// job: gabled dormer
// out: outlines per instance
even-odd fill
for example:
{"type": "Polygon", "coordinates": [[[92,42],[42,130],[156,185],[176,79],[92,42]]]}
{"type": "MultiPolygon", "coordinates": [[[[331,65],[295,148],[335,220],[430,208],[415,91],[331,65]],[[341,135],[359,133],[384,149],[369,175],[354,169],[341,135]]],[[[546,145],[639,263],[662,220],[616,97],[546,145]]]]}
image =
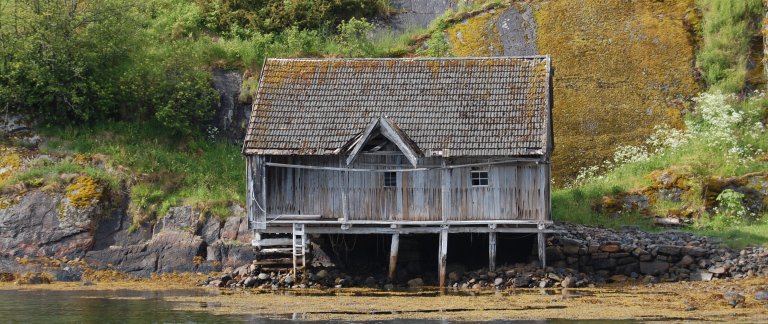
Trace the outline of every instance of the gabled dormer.
{"type": "Polygon", "coordinates": [[[383,152],[389,150],[398,150],[405,156],[412,166],[416,167],[418,163],[418,158],[424,155],[414,142],[389,118],[384,116],[379,118],[374,118],[367,126],[364,131],[351,139],[346,146],[348,149],[348,155],[346,162],[349,166],[360,154],[367,153],[383,152]]]}

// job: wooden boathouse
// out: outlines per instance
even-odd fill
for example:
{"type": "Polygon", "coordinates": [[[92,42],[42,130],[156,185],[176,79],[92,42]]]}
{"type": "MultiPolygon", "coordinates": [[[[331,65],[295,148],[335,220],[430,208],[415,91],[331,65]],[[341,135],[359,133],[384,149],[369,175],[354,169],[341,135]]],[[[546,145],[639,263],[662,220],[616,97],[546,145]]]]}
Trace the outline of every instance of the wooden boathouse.
{"type": "Polygon", "coordinates": [[[445,281],[448,234],[457,233],[487,233],[489,237],[489,267],[495,268],[497,233],[537,233],[540,264],[545,265],[545,236],[551,223],[550,204],[550,158],[554,147],[552,128],[552,69],[549,55],[524,57],[365,59],[267,59],[263,67],[243,148],[247,163],[247,209],[250,227],[255,231],[254,245],[262,247],[268,244],[260,239],[262,233],[292,233],[293,260],[302,259],[307,234],[392,234],[389,275],[394,275],[400,235],[439,233],[439,274],[441,287],[445,281]]]}

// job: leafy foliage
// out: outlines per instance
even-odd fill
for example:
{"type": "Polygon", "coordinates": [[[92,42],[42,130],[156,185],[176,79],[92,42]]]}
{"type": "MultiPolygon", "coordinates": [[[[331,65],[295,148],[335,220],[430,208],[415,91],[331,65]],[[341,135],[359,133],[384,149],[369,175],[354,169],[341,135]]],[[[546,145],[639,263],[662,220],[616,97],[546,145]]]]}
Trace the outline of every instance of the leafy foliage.
{"type": "Polygon", "coordinates": [[[761,0],[699,0],[698,4],[703,14],[702,30],[704,43],[697,56],[697,65],[702,71],[704,80],[712,89],[732,93],[739,92],[744,88],[747,72],[747,61],[750,49],[750,40],[757,35],[755,25],[759,24],[763,9],[763,4],[761,0]]]}
{"type": "Polygon", "coordinates": [[[371,17],[375,15],[388,15],[392,10],[387,1],[377,0],[293,0],[286,1],[278,0],[196,0],[202,11],[203,25],[211,31],[221,34],[228,34],[232,36],[249,37],[251,31],[262,33],[277,32],[292,27],[296,27],[300,29],[316,29],[324,27],[333,26],[342,21],[357,17],[371,17]]]}
{"type": "Polygon", "coordinates": [[[43,1],[39,0],[4,2],[0,8],[0,39],[3,45],[0,49],[0,98],[12,109],[32,114],[48,124],[75,124],[113,119],[137,120],[157,119],[165,126],[182,133],[196,132],[196,124],[209,116],[215,96],[210,86],[210,77],[204,70],[199,56],[182,54],[191,49],[188,43],[168,41],[158,38],[147,23],[162,2],[150,2],[140,5],[124,0],[43,1]]]}
{"type": "MultiPolygon", "coordinates": [[[[613,159],[600,165],[582,170],[583,177],[570,187],[553,191],[553,218],[560,220],[567,220],[581,223],[632,224],[649,225],[648,218],[625,216],[621,219],[608,219],[594,210],[592,204],[603,197],[650,186],[649,173],[658,170],[678,169],[687,170],[689,178],[686,182],[692,187],[682,197],[681,205],[690,209],[705,210],[703,185],[710,177],[737,176],[755,172],[764,172],[766,155],[768,148],[768,135],[763,124],[768,113],[768,96],[758,92],[740,100],[736,96],[719,93],[704,93],[695,99],[696,107],[686,118],[686,130],[682,131],[663,127],[658,128],[645,144],[645,150],[633,149],[620,149],[613,159]]],[[[725,190],[716,198],[720,206],[710,214],[698,219],[692,230],[702,234],[724,237],[735,246],[766,241],[764,230],[768,224],[768,215],[748,215],[742,202],[744,195],[738,192],[725,190]]]]}

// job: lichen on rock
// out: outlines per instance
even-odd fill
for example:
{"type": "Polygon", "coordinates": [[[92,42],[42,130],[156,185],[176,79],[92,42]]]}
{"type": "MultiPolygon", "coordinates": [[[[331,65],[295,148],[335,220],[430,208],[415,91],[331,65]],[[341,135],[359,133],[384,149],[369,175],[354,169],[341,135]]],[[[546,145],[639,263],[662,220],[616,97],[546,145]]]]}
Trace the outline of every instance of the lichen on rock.
{"type": "Polygon", "coordinates": [[[694,47],[683,19],[694,6],[694,1],[619,1],[585,0],[576,2],[569,0],[553,0],[541,3],[536,11],[537,45],[540,53],[550,54],[556,71],[554,82],[554,131],[558,148],[554,152],[553,174],[556,180],[563,181],[574,177],[580,168],[598,164],[611,158],[614,148],[620,145],[638,145],[651,134],[655,125],[665,124],[682,127],[682,111],[699,88],[694,76],[694,47]]]}
{"type": "Polygon", "coordinates": [[[20,169],[22,165],[22,161],[21,157],[18,153],[11,149],[0,147],[0,183],[5,181],[8,179],[20,169]]]}
{"type": "Polygon", "coordinates": [[[86,208],[98,203],[104,194],[104,190],[97,180],[87,175],[80,175],[74,179],[70,185],[66,187],[66,198],[72,206],[79,208],[86,208]]]}

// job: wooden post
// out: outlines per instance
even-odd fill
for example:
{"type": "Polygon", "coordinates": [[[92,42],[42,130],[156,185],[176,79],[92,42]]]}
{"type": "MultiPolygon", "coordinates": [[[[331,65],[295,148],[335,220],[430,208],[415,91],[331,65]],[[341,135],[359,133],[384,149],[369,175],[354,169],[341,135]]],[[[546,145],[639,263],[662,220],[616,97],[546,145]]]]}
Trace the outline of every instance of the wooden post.
{"type": "Polygon", "coordinates": [[[544,233],[540,230],[539,229],[538,236],[538,255],[540,264],[542,269],[546,268],[546,238],[545,233],[544,233]]]}
{"type": "Polygon", "coordinates": [[[394,233],[392,236],[391,243],[390,256],[388,277],[390,281],[394,281],[396,273],[396,267],[398,255],[399,243],[399,233],[394,233]]]}
{"type": "Polygon", "coordinates": [[[489,271],[495,271],[496,263],[496,257],[497,233],[495,232],[489,232],[489,271]]]}
{"type": "Polygon", "coordinates": [[[439,236],[439,252],[438,256],[439,272],[439,286],[441,289],[445,287],[446,272],[447,266],[447,259],[448,237],[448,229],[445,227],[441,229],[439,236]]]}
{"type": "Polygon", "coordinates": [[[250,227],[255,230],[261,230],[266,229],[266,166],[264,156],[253,155],[246,158],[247,175],[247,210],[250,227]]]}

